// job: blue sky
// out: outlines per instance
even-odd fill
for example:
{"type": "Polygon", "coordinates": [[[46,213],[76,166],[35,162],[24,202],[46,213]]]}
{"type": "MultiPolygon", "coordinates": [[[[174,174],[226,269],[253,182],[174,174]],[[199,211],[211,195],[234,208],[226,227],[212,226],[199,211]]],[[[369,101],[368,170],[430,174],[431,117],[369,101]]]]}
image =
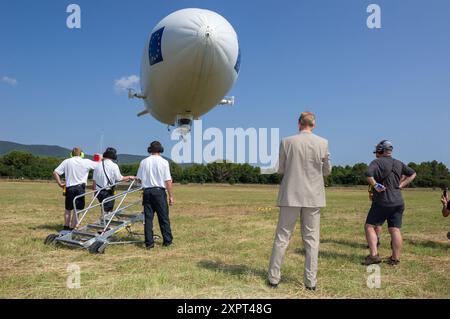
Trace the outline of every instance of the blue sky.
{"type": "Polygon", "coordinates": [[[316,133],[329,139],[333,162],[340,165],[371,161],[373,145],[385,138],[393,140],[396,158],[406,161],[440,160],[450,165],[449,129],[450,105],[450,0],[371,0],[238,1],[234,0],[187,1],[163,0],[142,1],[70,0],[13,1],[0,0],[0,139],[29,144],[49,144],[70,147],[80,144],[87,153],[99,152],[100,137],[104,131],[104,144],[117,147],[120,153],[144,154],[149,141],[159,138],[170,150],[171,141],[166,126],[149,117],[136,118],[136,114],[144,108],[141,101],[127,99],[126,93],[118,93],[114,88],[114,81],[124,76],[139,75],[140,61],[144,43],[153,27],[164,17],[177,9],[192,7],[211,9],[227,18],[238,33],[242,54],[240,75],[230,94],[236,96],[236,105],[232,107],[217,107],[203,117],[203,127],[280,128],[281,137],[296,134],[298,114],[305,109],[314,111],[318,118],[316,133]],[[66,6],[71,3],[80,4],[82,12],[80,31],[66,28],[66,6]],[[371,3],[377,3],[382,9],[382,29],[368,30],[366,8],[371,3]]]}

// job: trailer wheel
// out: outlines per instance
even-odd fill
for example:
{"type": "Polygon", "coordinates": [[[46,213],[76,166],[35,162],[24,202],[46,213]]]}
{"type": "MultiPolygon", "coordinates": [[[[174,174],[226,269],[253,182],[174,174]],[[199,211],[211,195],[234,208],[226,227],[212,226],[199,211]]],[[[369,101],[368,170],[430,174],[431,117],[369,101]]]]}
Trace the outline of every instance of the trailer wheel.
{"type": "Polygon", "coordinates": [[[57,234],[50,234],[45,238],[44,243],[45,245],[49,245],[53,243],[54,243],[55,239],[56,238],[60,235],[57,234]]]}
{"type": "Polygon", "coordinates": [[[103,254],[105,251],[107,244],[107,243],[99,241],[95,241],[89,248],[89,252],[93,254],[103,254]]]}

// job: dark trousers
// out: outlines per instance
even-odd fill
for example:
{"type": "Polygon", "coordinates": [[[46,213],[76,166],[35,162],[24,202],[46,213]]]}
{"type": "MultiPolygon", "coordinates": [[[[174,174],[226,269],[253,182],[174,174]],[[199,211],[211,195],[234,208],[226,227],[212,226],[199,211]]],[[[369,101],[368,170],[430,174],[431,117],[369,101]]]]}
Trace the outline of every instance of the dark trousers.
{"type": "MultiPolygon", "coordinates": [[[[113,196],[113,192],[110,190],[106,190],[104,189],[99,192],[97,196],[98,201],[101,203],[106,199],[112,196],[113,196]]],[[[114,208],[115,199],[111,201],[109,201],[104,204],[104,211],[107,212],[112,212],[114,208]]]]}
{"type": "Polygon", "coordinates": [[[145,242],[146,246],[151,246],[154,244],[153,231],[153,223],[154,213],[156,212],[158,219],[159,224],[164,243],[169,244],[172,242],[173,238],[170,226],[169,213],[169,209],[167,199],[167,195],[165,189],[161,188],[148,188],[144,190],[143,202],[145,219],[145,242]]]}

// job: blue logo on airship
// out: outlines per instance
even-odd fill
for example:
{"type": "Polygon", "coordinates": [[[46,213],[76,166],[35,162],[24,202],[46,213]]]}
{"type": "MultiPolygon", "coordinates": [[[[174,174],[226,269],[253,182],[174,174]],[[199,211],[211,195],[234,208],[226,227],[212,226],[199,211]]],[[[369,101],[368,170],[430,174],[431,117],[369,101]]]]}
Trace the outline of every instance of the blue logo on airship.
{"type": "Polygon", "coordinates": [[[151,66],[162,61],[163,61],[161,46],[163,31],[164,31],[164,27],[162,27],[162,28],[156,31],[151,35],[149,47],[149,58],[150,64],[151,66]]]}
{"type": "Polygon", "coordinates": [[[239,73],[241,60],[241,51],[239,47],[238,51],[238,55],[236,63],[234,67],[234,69],[235,69],[237,73],[239,73]]]}

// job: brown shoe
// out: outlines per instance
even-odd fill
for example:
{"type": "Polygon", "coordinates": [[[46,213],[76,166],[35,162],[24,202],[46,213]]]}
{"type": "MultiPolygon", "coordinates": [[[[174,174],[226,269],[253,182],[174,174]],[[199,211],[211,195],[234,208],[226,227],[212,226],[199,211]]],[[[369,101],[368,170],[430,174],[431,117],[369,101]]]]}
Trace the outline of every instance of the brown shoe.
{"type": "Polygon", "coordinates": [[[390,257],[386,260],[384,262],[388,264],[388,265],[395,266],[399,265],[400,261],[401,260],[398,260],[394,259],[392,256],[390,257]]]}
{"type": "Polygon", "coordinates": [[[380,259],[379,255],[374,256],[368,255],[364,260],[362,264],[368,266],[368,265],[377,264],[381,263],[381,257],[380,259]]]}

